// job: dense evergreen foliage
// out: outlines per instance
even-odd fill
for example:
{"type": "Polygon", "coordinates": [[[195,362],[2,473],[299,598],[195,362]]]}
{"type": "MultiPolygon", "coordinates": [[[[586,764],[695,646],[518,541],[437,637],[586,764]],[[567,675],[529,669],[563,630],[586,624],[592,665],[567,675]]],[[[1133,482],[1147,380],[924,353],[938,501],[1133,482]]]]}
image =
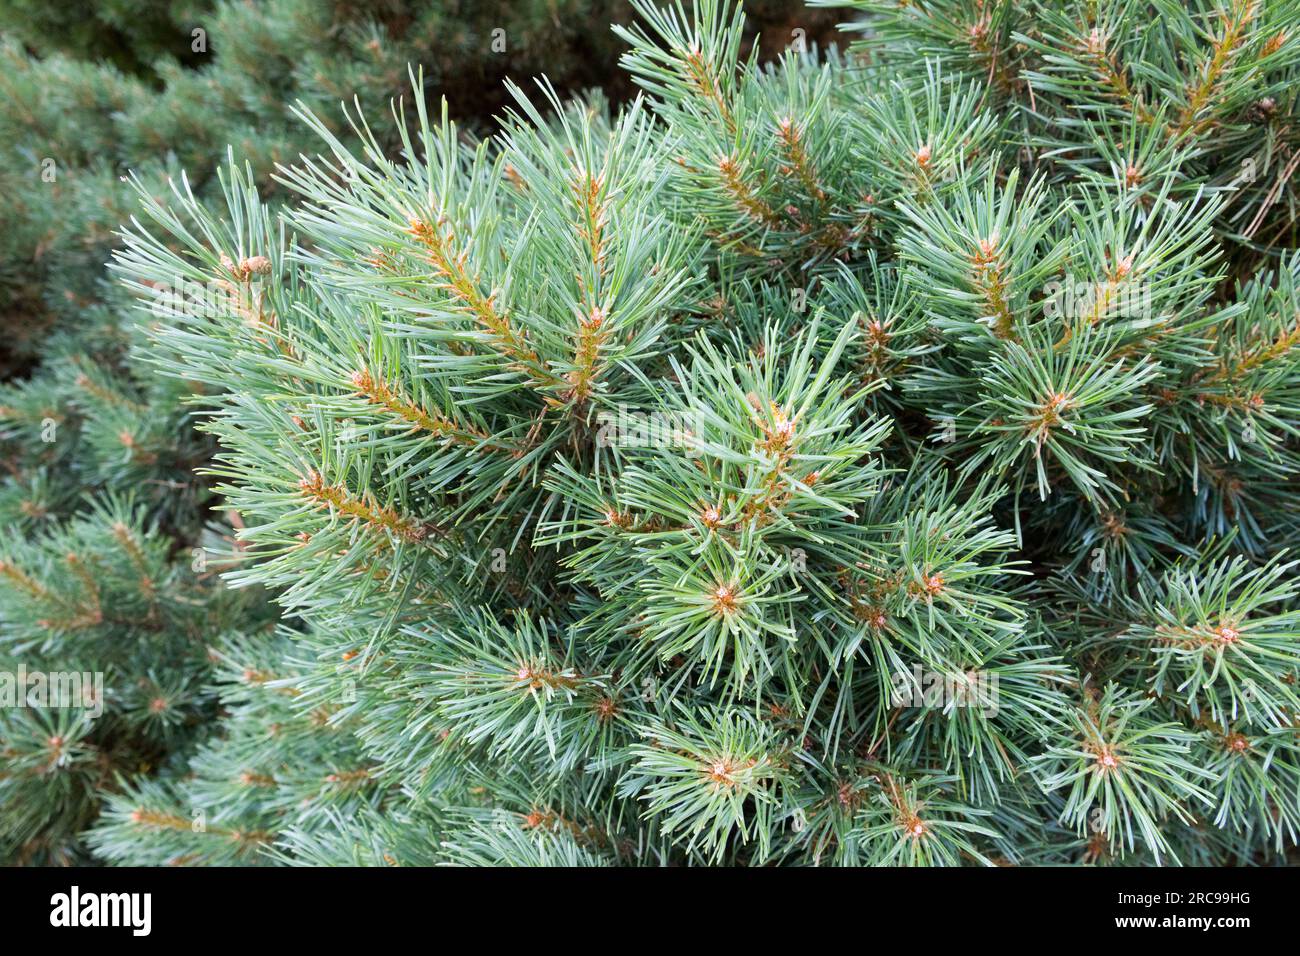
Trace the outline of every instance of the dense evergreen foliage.
{"type": "Polygon", "coordinates": [[[18,528],[0,565],[3,659],[107,673],[105,714],[28,707],[0,711],[0,851],[42,861],[90,853],[110,863],[621,864],[1280,864],[1295,848],[1300,816],[1300,617],[1294,549],[1300,536],[1300,262],[1294,252],[1300,6],[1278,0],[948,0],[835,9],[859,38],[843,53],[808,43],[801,27],[774,62],[749,49],[743,12],[718,0],[671,8],[643,0],[613,34],[640,95],[619,106],[520,82],[496,128],[459,129],[418,68],[389,114],[381,104],[398,80],[335,75],[363,93],[340,117],[336,90],[274,89],[297,101],[291,154],[258,135],[211,178],[134,176],[139,211],[121,230],[113,296],[133,296],[142,321],[105,327],[143,341],[113,379],[73,351],[3,397],[18,466],[5,491],[18,528]],[[63,505],[69,473],[99,493],[91,504],[63,505]],[[38,443],[30,436],[50,421],[74,438],[38,443]],[[197,539],[208,505],[225,518],[197,539]],[[215,486],[169,476],[200,469],[215,486]]]}

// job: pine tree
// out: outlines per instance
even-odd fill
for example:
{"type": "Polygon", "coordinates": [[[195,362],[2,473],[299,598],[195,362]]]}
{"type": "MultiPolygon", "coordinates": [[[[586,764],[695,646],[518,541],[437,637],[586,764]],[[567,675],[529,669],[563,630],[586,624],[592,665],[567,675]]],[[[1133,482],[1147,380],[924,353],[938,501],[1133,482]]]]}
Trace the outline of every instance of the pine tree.
{"type": "MultiPolygon", "coordinates": [[[[441,3],[339,4],[308,0],[180,5],[129,2],[42,10],[17,1],[0,4],[0,79],[8,105],[0,114],[0,217],[0,317],[6,332],[1,374],[15,380],[0,391],[0,441],[6,467],[0,490],[0,525],[11,532],[0,563],[0,691],[7,709],[0,719],[0,747],[8,765],[0,782],[0,857],[29,862],[81,862],[90,858],[82,836],[105,802],[121,792],[186,793],[219,741],[261,724],[226,703],[230,674],[261,673],[281,667],[267,641],[268,610],[255,591],[236,596],[218,585],[222,563],[213,556],[240,518],[224,508],[205,529],[214,500],[204,470],[213,442],[194,431],[183,397],[202,385],[159,377],[133,355],[150,314],[136,318],[121,290],[105,279],[102,264],[117,241],[113,230],[134,211],[128,169],[157,194],[182,167],[203,200],[221,199],[213,162],[231,141],[256,162],[261,195],[278,202],[278,188],[267,176],[276,160],[310,149],[316,134],[289,116],[287,100],[300,95],[331,116],[334,101],[357,92],[376,105],[400,91],[410,59],[430,65],[426,91],[444,90],[482,124],[504,95],[497,78],[504,71],[548,71],[567,87],[606,80],[618,40],[585,24],[628,12],[617,3],[478,4],[450,9],[441,3]],[[94,694],[48,704],[46,690],[55,679],[87,680],[94,694]]],[[[219,821],[205,831],[207,798],[195,797],[178,825],[228,839],[219,821]]],[[[250,823],[240,851],[257,850],[265,828],[250,823]]],[[[268,774],[238,768],[230,776],[264,784],[268,774]]],[[[379,128],[388,149],[400,143],[394,128],[379,128]]],[[[285,805],[269,803],[258,812],[275,819],[285,805]]],[[[775,2],[765,16],[780,18],[789,4],[775,2]]],[[[339,779],[349,786],[362,780],[347,769],[339,779]]]]}
{"type": "MultiPolygon", "coordinates": [[[[621,44],[604,25],[631,17],[626,0],[540,0],[449,4],[432,0],[386,0],[381,4],[311,0],[223,0],[182,4],[140,0],[55,4],[0,0],[0,92],[7,106],[0,113],[0,218],[9,226],[0,237],[0,320],[13,355],[0,364],[0,376],[22,372],[43,354],[46,335],[75,333],[87,325],[89,305],[103,301],[103,266],[115,242],[114,231],[133,211],[133,193],[121,178],[132,171],[160,194],[183,168],[200,197],[221,198],[215,175],[229,145],[254,166],[264,196],[276,198],[275,165],[316,150],[316,136],[290,114],[300,98],[340,135],[348,133],[336,105],[359,97],[375,121],[375,134],[388,150],[401,147],[397,132],[387,121],[387,103],[405,91],[408,62],[425,66],[425,97],[445,96],[473,128],[486,128],[508,99],[501,79],[546,73],[560,90],[600,88],[617,100],[631,88],[615,65],[621,44]]],[[[757,6],[759,28],[773,25],[776,38],[787,37],[792,0],[765,0],[757,6]]],[[[800,14],[800,36],[816,37],[831,30],[833,13],[800,14]]]]}
{"type": "Polygon", "coordinates": [[[346,135],[305,103],[297,111],[323,148],[277,169],[285,206],[267,204],[251,166],[231,158],[218,214],[179,177],[163,198],[138,181],[142,212],[125,230],[116,270],[150,315],[150,361],[168,378],[201,386],[192,401],[214,443],[216,492],[239,519],[226,582],[273,591],[285,617],[275,636],[251,632],[220,650],[224,723],[175,780],[134,782],[115,795],[87,842],[108,862],[476,865],[1278,863],[1294,851],[1300,814],[1296,483],[1300,326],[1290,184],[1300,8],[1264,0],[1204,0],[1189,6],[1037,0],[860,6],[861,39],[846,54],[797,45],[770,65],[743,51],[743,13],[717,0],[664,8],[639,0],[622,63],[644,93],[621,109],[565,99],[546,82],[509,88],[514,104],[491,137],[469,136],[422,99],[423,76],[381,128],[353,107],[346,135]]]}

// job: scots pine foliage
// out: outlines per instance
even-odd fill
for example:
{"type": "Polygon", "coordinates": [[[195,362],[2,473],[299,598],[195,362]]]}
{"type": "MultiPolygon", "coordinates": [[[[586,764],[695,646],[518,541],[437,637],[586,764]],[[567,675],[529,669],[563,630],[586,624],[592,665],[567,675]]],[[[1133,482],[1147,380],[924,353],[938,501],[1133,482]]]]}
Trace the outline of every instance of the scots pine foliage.
{"type": "Polygon", "coordinates": [[[184,773],[189,752],[217,726],[218,706],[210,653],[229,636],[258,630],[270,624],[267,604],[256,591],[232,592],[220,581],[219,541],[230,534],[227,518],[209,514],[215,498],[192,470],[211,456],[212,440],[196,432],[182,398],[191,387],[126,361],[133,331],[102,314],[103,335],[78,336],[70,330],[50,344],[45,366],[34,378],[0,387],[0,457],[6,473],[0,484],[0,773],[0,859],[29,863],[87,862],[91,859],[82,838],[104,799],[127,776],[184,773]]]}
{"type": "Polygon", "coordinates": [[[155,316],[154,361],[165,374],[199,383],[221,496],[241,518],[230,583],[275,588],[290,626],[227,651],[227,725],[175,787],[145,784],[118,795],[90,841],[108,861],[466,864],[813,864],[1278,863],[1294,850],[1300,818],[1300,640],[1296,569],[1300,307],[1291,182],[1300,8],[1266,0],[861,4],[862,39],[847,55],[796,48],[768,67],[741,55],[741,11],[707,0],[687,9],[639,3],[623,63],[645,95],[616,113],[520,87],[495,136],[472,139],[415,97],[397,108],[402,152],[394,159],[354,112],[355,147],[304,108],[324,150],[279,169],[296,202],[272,212],[238,161],[223,173],[227,211],[213,216],[181,180],[127,229],[118,270],[155,316]],[[201,302],[159,291],[204,288],[201,302]]]}
{"type": "MultiPolygon", "coordinates": [[[[200,199],[224,207],[215,171],[229,143],[256,168],[259,192],[269,200],[283,194],[268,177],[276,161],[314,147],[317,133],[288,114],[295,97],[315,104],[337,129],[347,126],[332,104],[356,93],[377,109],[406,85],[409,60],[426,65],[424,95],[443,90],[480,126],[506,95],[497,78],[546,70],[567,89],[608,80],[621,45],[611,32],[588,25],[628,17],[622,0],[580,0],[459,4],[398,0],[379,4],[305,0],[168,4],[147,0],[49,4],[0,0],[0,371],[0,527],[6,532],[0,562],[0,858],[30,863],[88,860],[82,835],[108,796],[146,786],[175,794],[196,749],[238,731],[223,701],[229,674],[266,673],[266,649],[244,640],[267,632],[266,609],[254,590],[235,596],[218,585],[221,562],[207,560],[214,540],[231,533],[226,510],[206,529],[213,500],[207,476],[195,474],[212,453],[212,439],[198,434],[183,400],[199,383],[160,377],[132,356],[149,314],[136,317],[128,294],[105,278],[104,264],[117,240],[114,230],[135,208],[129,170],[159,196],[183,167],[200,199]],[[104,683],[90,707],[76,688],[47,713],[42,701],[54,675],[104,683]],[[98,714],[70,728],[61,725],[67,704],[98,714]],[[216,665],[233,654],[244,664],[216,665]]],[[[783,22],[790,0],[764,0],[759,22],[783,22]]],[[[204,803],[191,800],[182,824],[206,820],[204,803]]],[[[375,129],[390,152],[401,140],[392,125],[375,129]]]]}
{"type": "MultiPolygon", "coordinates": [[[[47,334],[97,328],[95,304],[103,301],[103,265],[115,243],[115,229],[133,212],[133,193],[121,178],[133,171],[157,193],[183,168],[200,197],[221,198],[215,174],[230,144],[255,168],[264,197],[276,196],[275,165],[316,149],[316,136],[289,113],[300,98],[340,135],[347,130],[336,104],[359,97],[375,124],[376,137],[390,150],[401,145],[384,107],[406,87],[408,62],[425,67],[423,97],[449,96],[455,114],[483,127],[508,99],[500,80],[544,73],[561,89],[604,88],[613,99],[627,95],[632,86],[616,66],[621,44],[607,26],[632,16],[627,0],[384,0],[378,3],[353,0],[94,0],[0,0],[0,222],[0,320],[12,357],[0,350],[0,376],[22,371],[43,353],[47,334]]],[[[747,43],[770,24],[775,47],[790,38],[794,0],[760,0],[747,43]]],[[[794,21],[804,38],[827,34],[834,28],[831,11],[804,12],[794,21]]]]}

